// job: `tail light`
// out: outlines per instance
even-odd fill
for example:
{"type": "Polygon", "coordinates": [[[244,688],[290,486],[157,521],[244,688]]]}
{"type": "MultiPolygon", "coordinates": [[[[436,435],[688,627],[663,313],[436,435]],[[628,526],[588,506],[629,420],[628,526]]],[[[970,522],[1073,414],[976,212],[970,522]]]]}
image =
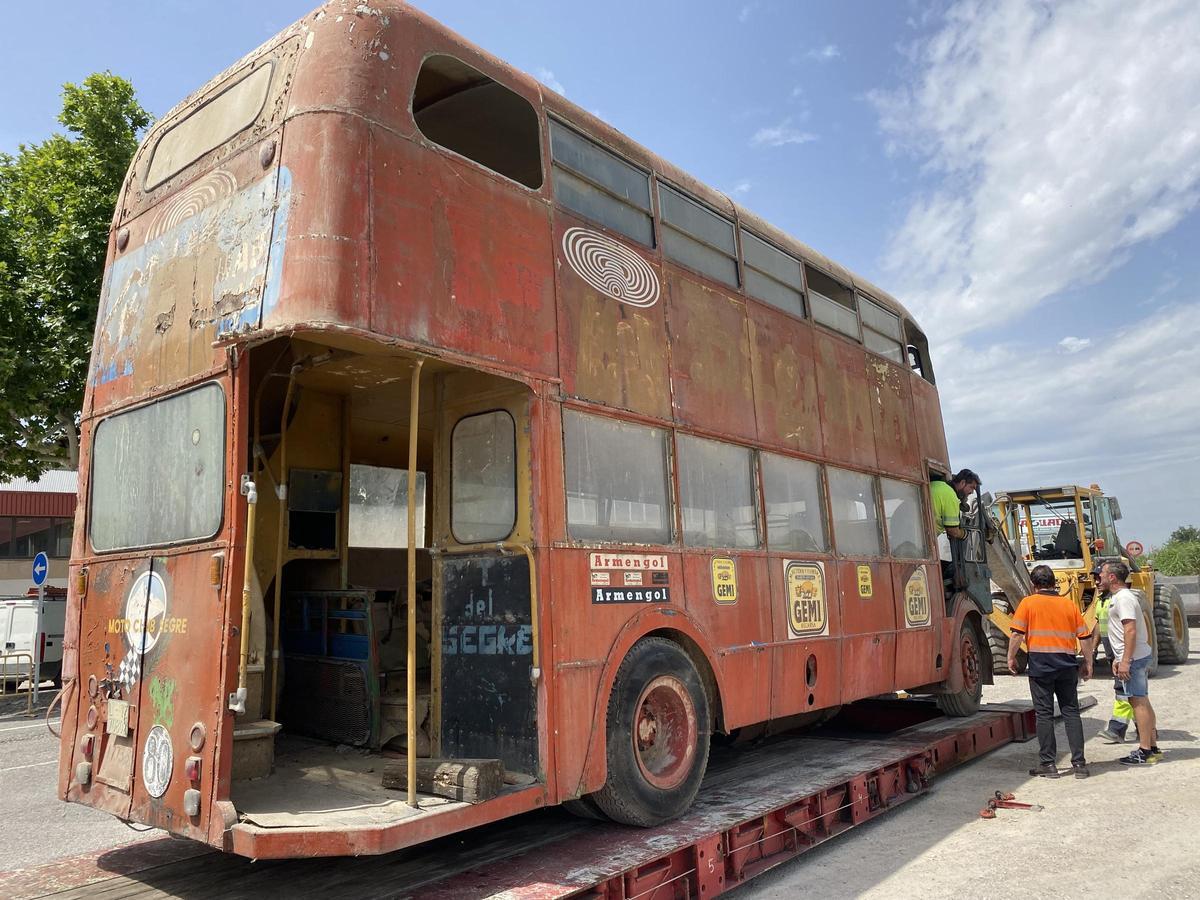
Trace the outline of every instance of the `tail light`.
{"type": "Polygon", "coordinates": [[[185,777],[190,781],[194,782],[200,780],[201,768],[201,757],[197,756],[191,756],[186,760],[185,767],[185,777]]]}
{"type": "Polygon", "coordinates": [[[91,760],[94,754],[95,738],[95,734],[87,734],[80,740],[80,749],[81,753],[86,759],[91,760]]]}

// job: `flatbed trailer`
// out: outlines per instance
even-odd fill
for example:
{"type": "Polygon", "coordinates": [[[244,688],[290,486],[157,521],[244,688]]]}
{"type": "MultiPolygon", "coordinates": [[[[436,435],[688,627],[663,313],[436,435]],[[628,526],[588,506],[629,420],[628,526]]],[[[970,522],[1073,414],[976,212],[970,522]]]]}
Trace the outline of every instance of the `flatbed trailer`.
{"type": "Polygon", "coordinates": [[[846,707],[832,722],[817,731],[771,738],[754,747],[715,748],[696,803],[683,817],[655,828],[639,829],[577,818],[559,809],[542,810],[382,856],[254,861],[220,853],[202,844],[164,838],[18,872],[0,892],[2,897],[117,898],[284,896],[320,896],[324,899],[383,897],[472,898],[502,897],[513,900],[585,897],[612,900],[660,900],[717,896],[821,843],[927,792],[935,776],[1009,743],[1029,740],[1035,733],[1034,715],[1027,703],[990,704],[968,718],[947,718],[929,701],[872,700],[846,707]]]}

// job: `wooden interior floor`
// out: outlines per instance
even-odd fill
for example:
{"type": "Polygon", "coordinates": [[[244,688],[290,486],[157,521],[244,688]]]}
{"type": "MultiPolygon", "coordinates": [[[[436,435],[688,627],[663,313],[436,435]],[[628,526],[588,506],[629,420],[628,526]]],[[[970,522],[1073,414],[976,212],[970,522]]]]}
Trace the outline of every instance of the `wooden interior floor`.
{"type": "Polygon", "coordinates": [[[233,783],[231,798],[241,821],[264,827],[359,827],[390,824],[405,819],[466,804],[429,794],[418,794],[418,810],[408,806],[405,792],[383,788],[381,782],[384,765],[391,760],[376,753],[292,735],[282,734],[277,738],[274,771],[269,777],[233,783]]]}

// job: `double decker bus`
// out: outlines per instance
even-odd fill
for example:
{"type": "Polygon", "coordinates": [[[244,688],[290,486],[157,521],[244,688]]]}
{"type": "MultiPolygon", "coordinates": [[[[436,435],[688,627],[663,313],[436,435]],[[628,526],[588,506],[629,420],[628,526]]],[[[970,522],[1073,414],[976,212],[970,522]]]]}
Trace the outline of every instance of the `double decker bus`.
{"type": "Polygon", "coordinates": [[[821,721],[842,704],[900,689],[933,695],[955,715],[975,710],[987,672],[979,610],[965,592],[944,589],[926,495],[929,477],[950,468],[926,337],[897,301],[405,4],[330,2],[239,62],[154,124],[132,162],[114,218],[83,415],[81,481],[70,576],[59,796],[253,858],[380,853],[551,804],[633,825],[654,825],[686,810],[703,778],[712,734],[745,735],[821,721]]]}

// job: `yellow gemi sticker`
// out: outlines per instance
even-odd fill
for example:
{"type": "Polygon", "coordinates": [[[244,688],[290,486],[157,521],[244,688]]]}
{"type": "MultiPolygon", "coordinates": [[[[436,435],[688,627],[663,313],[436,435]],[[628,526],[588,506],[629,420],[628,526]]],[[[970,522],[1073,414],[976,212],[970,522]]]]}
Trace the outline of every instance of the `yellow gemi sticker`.
{"type": "Polygon", "coordinates": [[[809,563],[785,561],[785,582],[789,638],[799,638],[824,634],[828,628],[827,606],[824,584],[823,569],[819,563],[809,563]]]}
{"type": "Polygon", "coordinates": [[[737,602],[737,587],[736,564],[732,558],[722,557],[713,557],[711,567],[713,596],[716,603],[723,604],[733,604],[737,602]]]}
{"type": "Polygon", "coordinates": [[[857,568],[857,579],[858,591],[860,598],[869,598],[873,596],[873,587],[872,572],[870,566],[866,565],[859,565],[857,568]]]}
{"type": "Polygon", "coordinates": [[[919,627],[929,625],[931,621],[931,612],[930,599],[927,578],[924,568],[917,568],[910,576],[905,586],[904,593],[904,610],[906,627],[919,627]]]}

